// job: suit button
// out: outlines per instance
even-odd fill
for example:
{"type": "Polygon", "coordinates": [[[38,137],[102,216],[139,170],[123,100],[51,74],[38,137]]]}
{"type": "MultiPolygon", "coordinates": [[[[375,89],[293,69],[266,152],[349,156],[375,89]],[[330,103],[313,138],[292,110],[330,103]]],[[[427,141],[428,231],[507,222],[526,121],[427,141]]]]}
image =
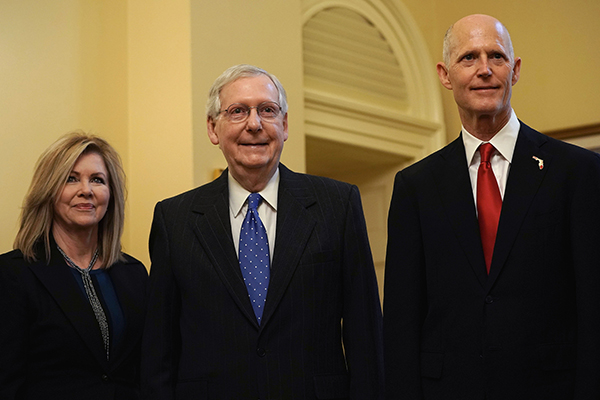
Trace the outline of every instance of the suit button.
{"type": "Polygon", "coordinates": [[[266,354],[266,350],[262,348],[258,348],[257,351],[257,355],[260,357],[264,357],[266,354]]]}
{"type": "Polygon", "coordinates": [[[492,304],[494,302],[494,298],[493,297],[488,295],[487,297],[486,295],[485,302],[487,304],[492,304]]]}
{"type": "Polygon", "coordinates": [[[110,379],[108,375],[104,374],[101,376],[101,380],[104,382],[109,382],[110,379]]]}

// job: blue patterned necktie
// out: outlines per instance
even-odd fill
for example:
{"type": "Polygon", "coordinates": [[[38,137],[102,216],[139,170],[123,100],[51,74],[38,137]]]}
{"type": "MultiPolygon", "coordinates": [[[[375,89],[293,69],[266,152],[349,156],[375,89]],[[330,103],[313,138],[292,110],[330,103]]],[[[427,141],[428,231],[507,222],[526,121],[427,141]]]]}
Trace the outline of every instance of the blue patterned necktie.
{"type": "Polygon", "coordinates": [[[266,300],[270,275],[270,269],[269,248],[266,229],[259,217],[257,209],[262,199],[259,193],[251,193],[248,197],[248,209],[240,231],[239,254],[239,262],[241,270],[251,302],[254,311],[259,325],[260,325],[266,300]]]}

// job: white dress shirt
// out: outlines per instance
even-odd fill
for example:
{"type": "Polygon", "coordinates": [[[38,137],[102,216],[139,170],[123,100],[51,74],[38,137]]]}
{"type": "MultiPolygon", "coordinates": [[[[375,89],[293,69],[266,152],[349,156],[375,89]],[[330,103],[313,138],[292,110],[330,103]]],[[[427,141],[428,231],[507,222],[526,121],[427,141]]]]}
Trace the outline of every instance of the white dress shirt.
{"type": "MultiPolygon", "coordinates": [[[[276,234],[277,206],[279,182],[279,170],[278,168],[263,190],[259,192],[263,199],[258,208],[258,214],[267,232],[270,260],[272,263],[276,234]]],[[[252,193],[245,189],[229,174],[228,178],[229,200],[229,206],[231,226],[236,255],[239,257],[239,242],[241,227],[246,215],[248,208],[247,198],[252,193]]]]}
{"type": "MultiPolygon", "coordinates": [[[[507,180],[520,127],[520,123],[514,111],[515,110],[511,110],[511,116],[508,122],[489,142],[495,147],[496,151],[492,154],[490,162],[493,171],[496,178],[502,199],[504,198],[507,180]]],[[[462,137],[466,153],[466,160],[469,167],[469,172],[475,204],[477,207],[477,176],[478,170],[481,160],[481,156],[478,150],[479,146],[484,142],[470,134],[463,126],[462,129],[462,137]]]]}

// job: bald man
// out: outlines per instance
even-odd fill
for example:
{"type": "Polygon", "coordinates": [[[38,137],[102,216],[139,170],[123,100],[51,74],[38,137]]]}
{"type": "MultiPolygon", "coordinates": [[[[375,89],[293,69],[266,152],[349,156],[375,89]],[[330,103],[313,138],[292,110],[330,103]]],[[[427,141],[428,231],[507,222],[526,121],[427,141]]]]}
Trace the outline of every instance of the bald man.
{"type": "Polygon", "coordinates": [[[384,336],[387,399],[512,399],[600,399],[600,158],[597,154],[544,136],[521,122],[510,105],[512,88],[520,78],[521,58],[515,58],[509,32],[497,19],[484,15],[470,15],[456,22],[447,32],[444,42],[444,61],[436,65],[441,84],[453,92],[462,124],[461,136],[447,146],[397,174],[389,213],[384,306],[384,336]]]}

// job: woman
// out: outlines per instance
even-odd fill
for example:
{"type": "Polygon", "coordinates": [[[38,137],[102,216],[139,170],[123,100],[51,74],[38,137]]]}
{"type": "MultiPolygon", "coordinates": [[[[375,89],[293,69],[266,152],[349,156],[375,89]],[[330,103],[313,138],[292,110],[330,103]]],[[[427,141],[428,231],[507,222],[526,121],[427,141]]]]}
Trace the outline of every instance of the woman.
{"type": "Polygon", "coordinates": [[[13,251],[0,255],[0,399],[138,399],[139,348],[143,323],[147,271],[139,261],[121,252],[120,242],[124,219],[124,176],[118,154],[106,141],[98,137],[76,132],[63,137],[48,148],[38,161],[30,188],[25,200],[13,251]]]}

